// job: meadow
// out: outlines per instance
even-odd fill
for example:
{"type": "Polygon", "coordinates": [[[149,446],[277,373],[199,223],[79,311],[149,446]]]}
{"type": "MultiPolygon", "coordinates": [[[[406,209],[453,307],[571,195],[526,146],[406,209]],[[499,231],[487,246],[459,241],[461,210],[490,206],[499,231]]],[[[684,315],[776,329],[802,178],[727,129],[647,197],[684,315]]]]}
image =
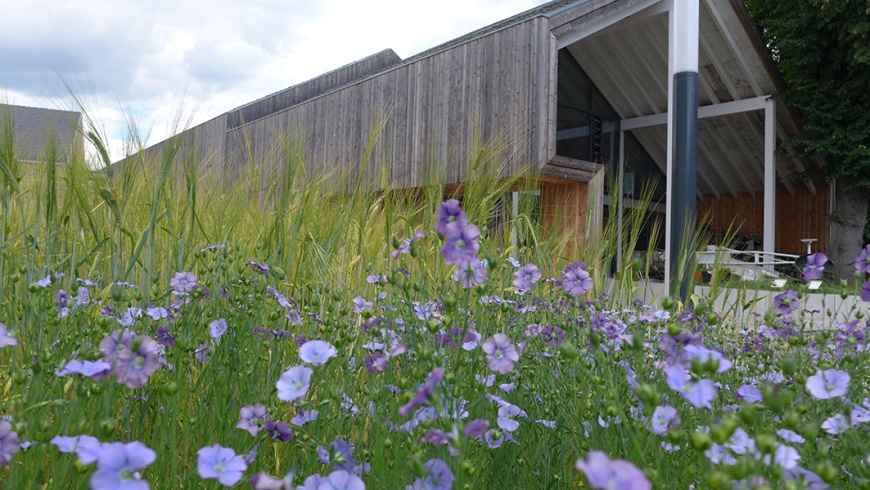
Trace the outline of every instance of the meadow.
{"type": "MultiPolygon", "coordinates": [[[[498,142],[476,151],[473,179],[458,190],[435,184],[422,189],[384,192],[355,175],[316,174],[289,144],[279,147],[281,166],[248,161],[232,183],[201,171],[204,164],[177,139],[149,158],[140,153],[115,166],[98,166],[110,162],[96,123],[86,118],[86,135],[95,156],[77,155],[60,170],[50,154],[37,166],[16,161],[11,132],[0,135],[0,162],[3,175],[0,253],[0,476],[3,488],[145,489],[154,488],[360,489],[365,488],[596,488],[616,490],[658,488],[870,488],[870,467],[867,329],[870,324],[858,311],[838,312],[830,329],[820,329],[797,292],[781,292],[774,308],[751,324],[735,324],[727,312],[712,310],[710,298],[662,299],[651,305],[631,299],[646,264],[633,260],[610,272],[619,236],[631,252],[645,216],[643,206],[629,212],[621,233],[611,219],[600,236],[574,247],[536,222],[534,198],[523,197],[517,216],[493,217],[509,190],[535,188],[532,176],[502,176],[498,142]]],[[[856,260],[855,294],[870,302],[870,246],[856,260]]],[[[809,279],[825,267],[820,253],[804,273],[809,279]]]]}

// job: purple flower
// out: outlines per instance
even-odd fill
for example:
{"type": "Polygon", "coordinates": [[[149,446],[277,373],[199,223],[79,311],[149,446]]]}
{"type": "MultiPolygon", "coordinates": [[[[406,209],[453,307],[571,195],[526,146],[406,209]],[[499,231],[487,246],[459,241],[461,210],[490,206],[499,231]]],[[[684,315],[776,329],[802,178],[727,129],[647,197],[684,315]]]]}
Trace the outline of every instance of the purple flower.
{"type": "Polygon", "coordinates": [[[479,437],[486,431],[489,426],[489,421],[484,419],[476,419],[466,424],[464,428],[464,432],[467,437],[479,437]]]}
{"type": "Polygon", "coordinates": [[[452,223],[458,223],[461,228],[468,224],[468,216],[461,210],[459,201],[452,199],[442,203],[442,204],[436,214],[438,220],[435,226],[437,232],[443,236],[447,235],[446,226],[452,223]]]}
{"type": "Polygon", "coordinates": [[[182,293],[187,293],[197,288],[197,278],[192,272],[177,272],[174,277],[170,281],[170,286],[175,292],[182,293]]]}
{"type": "Polygon", "coordinates": [[[201,344],[195,351],[195,357],[201,364],[205,364],[211,358],[209,353],[213,348],[208,344],[201,344]]]}
{"type": "Polygon", "coordinates": [[[294,438],[291,427],[285,422],[281,421],[275,422],[267,417],[263,425],[263,429],[267,432],[272,440],[276,440],[280,442],[286,442],[294,438]]]}
{"type": "Polygon", "coordinates": [[[694,345],[688,345],[684,348],[684,352],[690,362],[692,359],[698,359],[702,364],[706,363],[711,359],[715,360],[717,367],[717,373],[722,373],[730,369],[733,363],[724,357],[720,352],[708,349],[702,346],[694,345]]]}
{"type": "Polygon", "coordinates": [[[356,475],[344,470],[336,470],[325,478],[321,478],[318,490],[365,490],[365,485],[362,479],[356,475]]]}
{"type": "Polygon", "coordinates": [[[320,413],[316,410],[312,410],[304,411],[300,410],[298,414],[291,419],[291,424],[298,426],[302,426],[309,422],[316,421],[320,413]]]}
{"type": "Polygon", "coordinates": [[[41,288],[45,288],[52,284],[51,275],[48,275],[43,278],[34,282],[33,284],[41,288]]]}
{"type": "Polygon", "coordinates": [[[108,363],[103,360],[93,361],[86,361],[72,360],[67,363],[61,371],[55,371],[56,376],[63,376],[71,374],[77,374],[89,377],[95,380],[101,380],[108,376],[112,368],[108,363]]]}
{"type": "Polygon", "coordinates": [[[759,388],[753,385],[742,385],[737,391],[737,398],[748,403],[754,403],[761,402],[763,398],[761,392],[759,388]]]}
{"type": "Polygon", "coordinates": [[[111,365],[115,365],[116,360],[119,354],[130,349],[134,335],[132,331],[125,329],[124,331],[116,330],[100,342],[99,349],[104,356],[105,361],[111,365]]]}
{"type": "Polygon", "coordinates": [[[774,297],[774,306],[777,312],[783,315],[787,315],[798,309],[798,302],[797,293],[792,290],[787,290],[774,297]]]}
{"type": "Polygon", "coordinates": [[[8,421],[0,419],[0,467],[8,465],[11,459],[11,456],[21,450],[21,444],[19,439],[17,433],[12,430],[12,426],[8,421]]]}
{"type": "Polygon", "coordinates": [[[520,424],[515,418],[526,414],[525,412],[516,405],[509,404],[504,406],[499,407],[498,412],[497,425],[502,429],[508,432],[513,432],[517,430],[520,424]]]}
{"type": "Polygon", "coordinates": [[[482,261],[475,257],[469,261],[459,266],[452,276],[453,279],[459,282],[464,288],[469,289],[481,284],[485,284],[488,280],[488,273],[486,261],[482,261]]]}
{"type": "Polygon", "coordinates": [[[18,344],[18,340],[16,337],[10,336],[9,332],[6,326],[0,323],[0,348],[16,345],[18,344]]]}
{"type": "Polygon", "coordinates": [[[541,279],[542,275],[541,271],[536,265],[529,263],[515,272],[514,275],[513,284],[517,289],[524,290],[531,290],[534,284],[541,279]]]}
{"type": "Polygon", "coordinates": [[[71,437],[63,436],[56,436],[50,442],[58,448],[60,452],[65,453],[75,452],[79,459],[84,464],[90,464],[98,460],[102,451],[102,445],[95,437],[85,435],[71,437]]]}
{"type": "Polygon", "coordinates": [[[828,434],[836,435],[846,431],[852,427],[850,418],[842,414],[837,414],[828,418],[822,423],[821,428],[828,434]]]}
{"type": "Polygon", "coordinates": [[[262,422],[266,416],[267,411],[265,405],[261,404],[257,404],[255,405],[246,405],[240,409],[240,418],[235,427],[241,429],[248,431],[252,436],[256,436],[260,430],[260,426],[254,422],[262,422]]]}
{"type": "Polygon", "coordinates": [[[563,272],[563,277],[561,280],[561,285],[564,290],[575,297],[579,297],[583,295],[593,287],[593,282],[590,275],[586,270],[585,264],[577,262],[567,265],[563,272]]]}
{"type": "Polygon", "coordinates": [[[519,354],[507,335],[502,333],[499,333],[483,342],[481,347],[486,354],[488,359],[488,368],[491,370],[501,374],[506,374],[512,371],[519,358],[519,354]]]}
{"type": "Polygon", "coordinates": [[[443,370],[441,367],[437,367],[430,373],[426,382],[412,399],[405,405],[399,409],[399,414],[404,417],[408,416],[414,408],[425,403],[429,396],[440,382],[443,377],[443,370]]]}
{"type": "Polygon", "coordinates": [[[270,267],[264,264],[260,264],[250,260],[245,264],[250,266],[253,270],[266,276],[270,273],[270,267]]]}
{"type": "Polygon", "coordinates": [[[496,437],[496,433],[492,430],[487,430],[484,436],[484,441],[487,446],[491,449],[496,449],[500,447],[504,443],[505,439],[504,435],[500,433],[499,437],[496,437]]]}
{"type": "Polygon", "coordinates": [[[158,343],[167,347],[171,347],[174,346],[176,338],[169,333],[169,328],[166,326],[159,326],[156,331],[156,339],[158,343]]]}
{"type": "Polygon", "coordinates": [[[814,398],[823,400],[842,396],[846,394],[851,378],[847,372],[834,369],[829,369],[820,372],[808,378],[805,385],[807,390],[814,398]]]}
{"type": "Polygon", "coordinates": [[[823,274],[825,264],[828,262],[828,257],[823,253],[819,252],[808,256],[806,265],[804,266],[803,271],[804,280],[808,282],[812,280],[816,280],[821,278],[823,274]]]}
{"type": "Polygon", "coordinates": [[[353,299],[354,306],[352,310],[355,313],[360,314],[363,310],[368,309],[374,309],[374,304],[365,300],[365,299],[360,296],[358,296],[353,299]]]}
{"type": "Polygon", "coordinates": [[[223,485],[229,487],[234,485],[240,481],[242,477],[242,473],[248,468],[242,456],[238,455],[230,448],[226,448],[217,443],[215,446],[208,447],[204,447],[197,452],[198,456],[198,473],[201,478],[206,479],[216,479],[223,485]]]}
{"type": "Polygon", "coordinates": [[[855,266],[856,270],[862,273],[870,273],[870,245],[867,245],[858,256],[855,261],[855,266]]]}
{"type": "Polygon", "coordinates": [[[652,485],[644,473],[630,462],[622,460],[610,460],[605,453],[598,451],[590,451],[587,455],[587,459],[578,459],[575,463],[575,467],[586,475],[591,489],[646,490],[652,489],[652,485]]]}
{"type": "Polygon", "coordinates": [[[670,406],[658,406],[655,409],[649,423],[649,427],[650,431],[657,435],[662,436],[667,434],[670,429],[679,426],[680,422],[680,418],[676,409],[670,406]]]}
{"type": "Polygon", "coordinates": [[[860,293],[860,297],[863,301],[868,302],[870,302],[870,281],[867,282],[866,282],[862,285],[862,289],[860,293]]]}
{"type": "Polygon", "coordinates": [[[209,329],[210,337],[216,339],[220,339],[226,331],[228,327],[226,321],[222,318],[212,321],[209,325],[209,329]]]}
{"type": "MultiPolygon", "coordinates": [[[[293,486],[293,481],[295,477],[295,472],[292,472],[283,479],[277,479],[265,473],[259,473],[253,476],[249,479],[249,483],[254,490],[292,490],[296,487],[293,486]]],[[[306,487],[298,487],[302,489],[306,487]]]]}
{"type": "Polygon", "coordinates": [[[711,400],[716,397],[717,388],[711,380],[705,379],[698,381],[692,380],[687,371],[682,366],[668,366],[665,370],[667,384],[672,389],[679,392],[679,394],[697,408],[708,408],[712,409],[711,400]]]}
{"type": "Polygon", "coordinates": [[[97,461],[97,471],[91,476],[90,485],[91,490],[146,490],[150,487],[147,482],[141,480],[139,471],[154,462],[157,454],[138,440],[127,444],[121,443],[108,443],[103,445],[97,461]]]}
{"type": "Polygon", "coordinates": [[[454,475],[446,463],[439,459],[431,459],[424,464],[427,473],[421,478],[418,478],[413,485],[406,488],[413,490],[448,490],[452,489],[454,480],[454,475]]]}
{"type": "Polygon", "coordinates": [[[310,387],[310,381],[313,371],[309,368],[302,366],[295,366],[281,375],[276,385],[278,392],[278,398],[284,401],[292,401],[305,395],[310,387]]]}
{"type": "Polygon", "coordinates": [[[469,224],[462,226],[457,222],[449,223],[445,228],[445,243],[441,250],[442,255],[446,264],[462,266],[476,258],[479,248],[478,238],[480,234],[479,230],[474,224],[469,224]]]}
{"type": "Polygon", "coordinates": [[[416,241],[424,237],[424,234],[422,230],[420,230],[410,239],[403,240],[403,242],[400,247],[393,251],[391,255],[393,259],[397,259],[400,254],[409,254],[414,243],[416,241]]]}
{"type": "Polygon", "coordinates": [[[115,362],[115,373],[119,383],[124,384],[128,387],[133,389],[142,387],[160,366],[160,362],[156,353],[158,343],[149,336],[140,336],[133,340],[131,347],[120,352],[117,356],[115,362]]]}
{"type": "Polygon", "coordinates": [[[315,366],[319,366],[327,362],[331,357],[335,356],[337,352],[334,346],[326,341],[318,340],[310,340],[302,345],[299,350],[299,356],[303,362],[309,363],[315,366]]]}

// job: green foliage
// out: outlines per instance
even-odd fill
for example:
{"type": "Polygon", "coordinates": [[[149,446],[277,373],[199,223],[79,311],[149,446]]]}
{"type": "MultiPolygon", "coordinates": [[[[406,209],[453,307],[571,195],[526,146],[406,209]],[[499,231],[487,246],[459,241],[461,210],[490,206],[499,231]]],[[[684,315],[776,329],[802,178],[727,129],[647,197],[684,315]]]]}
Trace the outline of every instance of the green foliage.
{"type": "Polygon", "coordinates": [[[870,92],[870,23],[870,4],[865,0],[801,0],[784,2],[780,0],[745,0],[747,7],[758,24],[787,85],[783,98],[790,105],[799,110],[805,135],[785,142],[803,155],[824,158],[826,165],[823,170],[828,181],[838,180],[851,186],[870,188],[870,92]]]}

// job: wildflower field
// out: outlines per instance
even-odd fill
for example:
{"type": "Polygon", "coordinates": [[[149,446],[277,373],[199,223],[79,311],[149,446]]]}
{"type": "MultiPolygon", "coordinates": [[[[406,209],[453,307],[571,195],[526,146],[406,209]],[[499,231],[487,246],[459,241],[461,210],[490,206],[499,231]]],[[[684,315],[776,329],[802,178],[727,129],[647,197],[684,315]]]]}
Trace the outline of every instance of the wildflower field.
{"type": "MultiPolygon", "coordinates": [[[[642,263],[626,263],[606,290],[605,277],[620,235],[630,251],[645,213],[637,209],[621,234],[609,223],[601,236],[574,248],[541,229],[527,205],[506,223],[509,233],[491,224],[492,210],[506,192],[534,181],[499,176],[498,152],[485,146],[476,156],[475,179],[463,187],[461,204],[437,185],[413,192],[373,192],[358,178],[316,175],[286,146],[284,164],[270,169],[251,161],[230,186],[204,174],[198,158],[169,143],[154,161],[140,154],[115,167],[92,171],[81,154],[62,172],[49,163],[30,167],[14,159],[14,141],[6,133],[0,146],[3,167],[0,296],[0,476],[3,488],[179,489],[228,487],[266,489],[519,488],[647,489],[652,488],[870,488],[867,320],[855,311],[837,311],[825,329],[792,290],[778,295],[775,308],[752,324],[736,324],[702,297],[682,302],[663,297],[654,306],[630,299],[642,263]]],[[[856,260],[855,294],[870,302],[870,246],[856,260]]],[[[804,272],[808,280],[822,274],[826,258],[817,253],[804,272]]],[[[88,139],[108,162],[98,133],[88,131],[88,139]]]]}

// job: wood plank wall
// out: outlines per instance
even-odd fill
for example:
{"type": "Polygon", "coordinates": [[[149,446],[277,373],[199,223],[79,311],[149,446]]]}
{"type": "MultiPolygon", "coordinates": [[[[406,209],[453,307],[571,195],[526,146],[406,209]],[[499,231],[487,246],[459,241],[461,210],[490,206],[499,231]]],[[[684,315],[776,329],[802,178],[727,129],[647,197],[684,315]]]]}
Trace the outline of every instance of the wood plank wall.
{"type": "Polygon", "coordinates": [[[541,225],[546,237],[555,232],[560,237],[568,238],[567,244],[560,254],[570,257],[574,256],[586,235],[586,226],[588,206],[588,183],[563,179],[548,178],[540,181],[541,199],[541,225]]]}
{"type": "Polygon", "coordinates": [[[399,64],[402,60],[393,50],[387,49],[366,58],[327,73],[308,81],[281,91],[241,107],[227,114],[226,129],[230,130],[238,127],[245,123],[254,121],[286,109],[329,91],[354,82],[375,74],[385,69],[399,64]]]}
{"type": "Polygon", "coordinates": [[[538,138],[536,132],[546,128],[549,83],[542,83],[541,74],[549,73],[549,37],[546,19],[534,18],[527,21],[437,53],[321,96],[230,131],[227,136],[227,164],[237,166],[244,162],[245,140],[250,142],[255,157],[272,166],[277,159],[269,154],[282,135],[290,134],[302,139],[308,169],[328,172],[349,169],[356,174],[361,171],[367,144],[373,127],[380,126],[379,138],[365,172],[365,180],[371,184],[382,166],[388,173],[388,186],[394,188],[414,187],[435,182],[434,177],[443,182],[460,182],[467,179],[475,145],[502,138],[511,143],[501,157],[510,163],[509,170],[516,171],[528,164],[542,166],[546,161],[545,138],[538,138]]]}
{"type": "MultiPolygon", "coordinates": [[[[777,188],[776,205],[776,230],[775,251],[783,253],[801,254],[806,252],[806,247],[800,240],[804,238],[816,238],[820,241],[813,244],[813,251],[827,251],[829,242],[828,229],[830,190],[827,186],[817,186],[817,193],[813,196],[805,186],[796,186],[794,197],[781,188],[777,188]]],[[[732,223],[739,227],[741,233],[763,238],[763,193],[756,193],[755,198],[746,193],[740,193],[736,199],[729,195],[722,195],[720,201],[709,195],[697,203],[699,222],[708,212],[710,228],[717,231],[726,231],[732,223]]]]}

